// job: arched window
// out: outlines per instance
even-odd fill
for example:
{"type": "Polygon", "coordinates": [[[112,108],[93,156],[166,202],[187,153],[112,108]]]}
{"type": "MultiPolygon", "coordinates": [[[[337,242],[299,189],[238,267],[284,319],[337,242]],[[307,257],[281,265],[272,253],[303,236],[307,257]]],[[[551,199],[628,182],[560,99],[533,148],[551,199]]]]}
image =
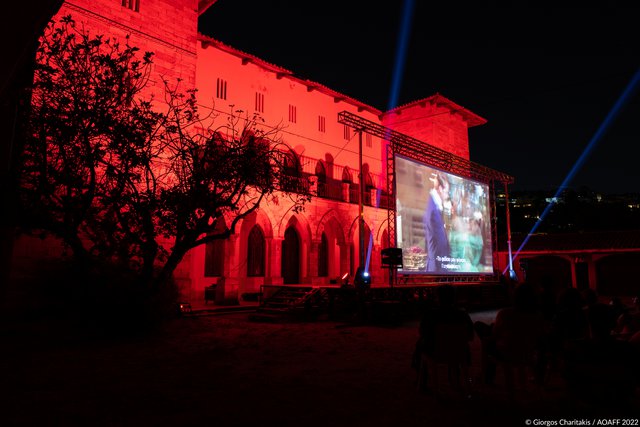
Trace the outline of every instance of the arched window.
{"type": "Polygon", "coordinates": [[[318,181],[321,182],[326,182],[326,170],[324,165],[322,161],[318,161],[316,165],[315,171],[315,175],[318,177],[318,181]]]}
{"type": "Polygon", "coordinates": [[[248,237],[247,260],[247,277],[255,277],[264,276],[265,272],[265,242],[264,235],[259,225],[254,225],[250,232],[248,237]]]}
{"type": "Polygon", "coordinates": [[[342,174],[342,183],[348,183],[349,185],[348,201],[351,203],[359,203],[359,184],[353,182],[352,173],[348,167],[344,167],[342,174]]]}
{"type": "Polygon", "coordinates": [[[370,173],[366,173],[364,182],[365,186],[364,192],[364,196],[363,200],[365,205],[372,206],[374,206],[376,200],[372,200],[371,194],[371,190],[376,188],[372,177],[370,173]]]}
{"type": "Polygon", "coordinates": [[[371,174],[367,173],[366,175],[365,173],[365,189],[367,190],[374,189],[376,188],[374,184],[373,178],[372,178],[371,174]]]}
{"type": "Polygon", "coordinates": [[[225,240],[221,239],[217,239],[206,243],[205,250],[205,262],[204,266],[205,268],[204,277],[218,277],[223,276],[224,258],[224,248],[225,240]]]}
{"type": "Polygon", "coordinates": [[[300,178],[301,176],[301,170],[300,163],[297,156],[293,150],[288,151],[283,153],[282,173],[281,180],[282,190],[295,192],[303,189],[303,183],[300,178]]]}
{"type": "Polygon", "coordinates": [[[300,166],[299,161],[297,156],[293,150],[289,150],[288,152],[284,153],[284,173],[289,176],[298,177],[300,176],[300,166]]]}
{"type": "Polygon", "coordinates": [[[348,183],[352,183],[352,176],[350,171],[348,167],[344,167],[342,175],[342,182],[348,183]]]}
{"type": "Polygon", "coordinates": [[[327,180],[325,167],[322,161],[318,161],[316,165],[315,172],[317,179],[317,193],[318,197],[327,197],[327,180]]]}
{"type": "MultiPolygon", "coordinates": [[[[206,243],[205,248],[204,277],[219,277],[224,275],[225,239],[216,239],[206,243]]],[[[212,234],[223,234],[227,229],[226,225],[223,220],[219,219],[216,222],[215,227],[212,234]]]]}
{"type": "Polygon", "coordinates": [[[329,255],[328,246],[328,241],[325,233],[323,232],[321,236],[321,240],[318,249],[318,277],[326,277],[329,275],[328,268],[328,259],[329,255]]]}
{"type": "Polygon", "coordinates": [[[324,164],[326,172],[327,177],[330,179],[334,178],[334,160],[333,156],[329,153],[325,153],[324,160],[324,164]]]}

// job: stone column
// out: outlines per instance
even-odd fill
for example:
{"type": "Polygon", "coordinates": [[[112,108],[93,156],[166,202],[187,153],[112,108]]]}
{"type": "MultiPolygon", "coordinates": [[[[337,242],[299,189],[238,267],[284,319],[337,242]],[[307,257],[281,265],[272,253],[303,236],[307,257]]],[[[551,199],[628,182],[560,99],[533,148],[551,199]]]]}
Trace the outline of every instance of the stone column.
{"type": "MultiPolygon", "coordinates": [[[[244,273],[241,271],[240,248],[240,240],[238,234],[233,234],[226,240],[225,251],[225,259],[222,277],[218,279],[216,290],[216,303],[223,304],[233,303],[238,301],[241,276],[244,273]]],[[[246,266],[244,272],[246,275],[246,266]]]]}
{"type": "Polygon", "coordinates": [[[349,243],[343,243],[338,245],[340,249],[340,270],[338,274],[341,278],[344,273],[350,272],[350,247],[349,243]]]}
{"type": "Polygon", "coordinates": [[[576,266],[578,262],[578,256],[574,255],[573,254],[570,258],[571,268],[571,287],[573,288],[577,288],[577,277],[576,266]]]}
{"type": "Polygon", "coordinates": [[[378,286],[384,284],[384,277],[381,273],[380,249],[380,245],[373,244],[370,256],[370,262],[369,269],[372,279],[372,283],[374,283],[378,286]]]}
{"type": "Polygon", "coordinates": [[[591,289],[597,292],[597,282],[596,257],[598,256],[590,256],[588,262],[588,269],[589,285],[590,289],[591,289]]]}
{"type": "Polygon", "coordinates": [[[350,202],[349,198],[350,190],[350,184],[347,182],[342,182],[342,199],[343,201],[348,203],[350,202]]]}
{"type": "Polygon", "coordinates": [[[278,237],[265,238],[266,249],[264,285],[283,285],[283,280],[281,270],[281,261],[282,243],[283,239],[278,237]]]}
{"type": "Polygon", "coordinates": [[[370,192],[371,202],[371,206],[376,207],[380,207],[377,205],[379,205],[377,197],[377,189],[373,188],[369,190],[370,192]]]}
{"type": "Polygon", "coordinates": [[[325,277],[319,277],[319,252],[320,240],[312,240],[310,245],[309,256],[309,271],[308,273],[311,280],[311,284],[326,284],[327,278],[325,277]]]}

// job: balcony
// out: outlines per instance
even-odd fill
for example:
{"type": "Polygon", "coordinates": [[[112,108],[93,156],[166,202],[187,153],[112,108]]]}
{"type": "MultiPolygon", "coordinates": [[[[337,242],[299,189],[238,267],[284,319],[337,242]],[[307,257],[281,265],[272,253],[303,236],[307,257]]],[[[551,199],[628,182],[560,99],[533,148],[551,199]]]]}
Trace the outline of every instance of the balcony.
{"type": "MultiPolygon", "coordinates": [[[[351,181],[353,176],[357,179],[357,170],[353,170],[346,166],[333,164],[323,166],[320,170],[324,171],[325,175],[316,174],[318,162],[320,160],[305,156],[298,156],[299,166],[299,172],[286,174],[281,179],[281,188],[286,191],[298,192],[309,191],[316,197],[347,203],[359,204],[359,183],[351,181]],[[309,177],[316,177],[315,193],[310,183],[309,177]],[[340,177],[343,179],[337,179],[333,177],[340,177]]],[[[393,206],[386,192],[376,188],[375,184],[386,186],[386,176],[370,173],[363,198],[363,205],[386,209],[393,206]]]]}
{"type": "Polygon", "coordinates": [[[280,178],[280,188],[282,191],[298,193],[305,193],[310,191],[310,184],[308,176],[304,176],[282,175],[280,178]]]}
{"type": "Polygon", "coordinates": [[[343,191],[343,182],[331,179],[324,182],[319,181],[317,184],[317,197],[324,198],[341,201],[345,202],[345,195],[343,191]]]}

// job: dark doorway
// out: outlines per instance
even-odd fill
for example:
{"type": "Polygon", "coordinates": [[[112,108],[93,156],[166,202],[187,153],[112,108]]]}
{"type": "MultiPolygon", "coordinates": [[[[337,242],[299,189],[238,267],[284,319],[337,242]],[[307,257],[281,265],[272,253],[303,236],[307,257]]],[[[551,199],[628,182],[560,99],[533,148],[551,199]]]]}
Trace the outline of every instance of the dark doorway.
{"type": "Polygon", "coordinates": [[[300,243],[298,234],[294,227],[289,227],[285,232],[284,239],[282,244],[281,265],[283,280],[283,284],[298,284],[300,279],[299,269],[300,249],[300,243]]]}

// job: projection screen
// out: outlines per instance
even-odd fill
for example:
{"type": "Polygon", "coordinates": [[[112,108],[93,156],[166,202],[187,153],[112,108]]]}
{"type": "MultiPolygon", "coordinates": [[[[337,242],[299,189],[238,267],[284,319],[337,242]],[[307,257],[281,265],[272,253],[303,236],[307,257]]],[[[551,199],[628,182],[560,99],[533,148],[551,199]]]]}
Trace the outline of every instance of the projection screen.
{"type": "Polygon", "coordinates": [[[396,155],[395,160],[396,186],[396,218],[397,246],[402,248],[403,266],[399,273],[442,274],[493,274],[492,240],[489,189],[487,184],[468,179],[439,170],[405,157],[396,155]]]}

